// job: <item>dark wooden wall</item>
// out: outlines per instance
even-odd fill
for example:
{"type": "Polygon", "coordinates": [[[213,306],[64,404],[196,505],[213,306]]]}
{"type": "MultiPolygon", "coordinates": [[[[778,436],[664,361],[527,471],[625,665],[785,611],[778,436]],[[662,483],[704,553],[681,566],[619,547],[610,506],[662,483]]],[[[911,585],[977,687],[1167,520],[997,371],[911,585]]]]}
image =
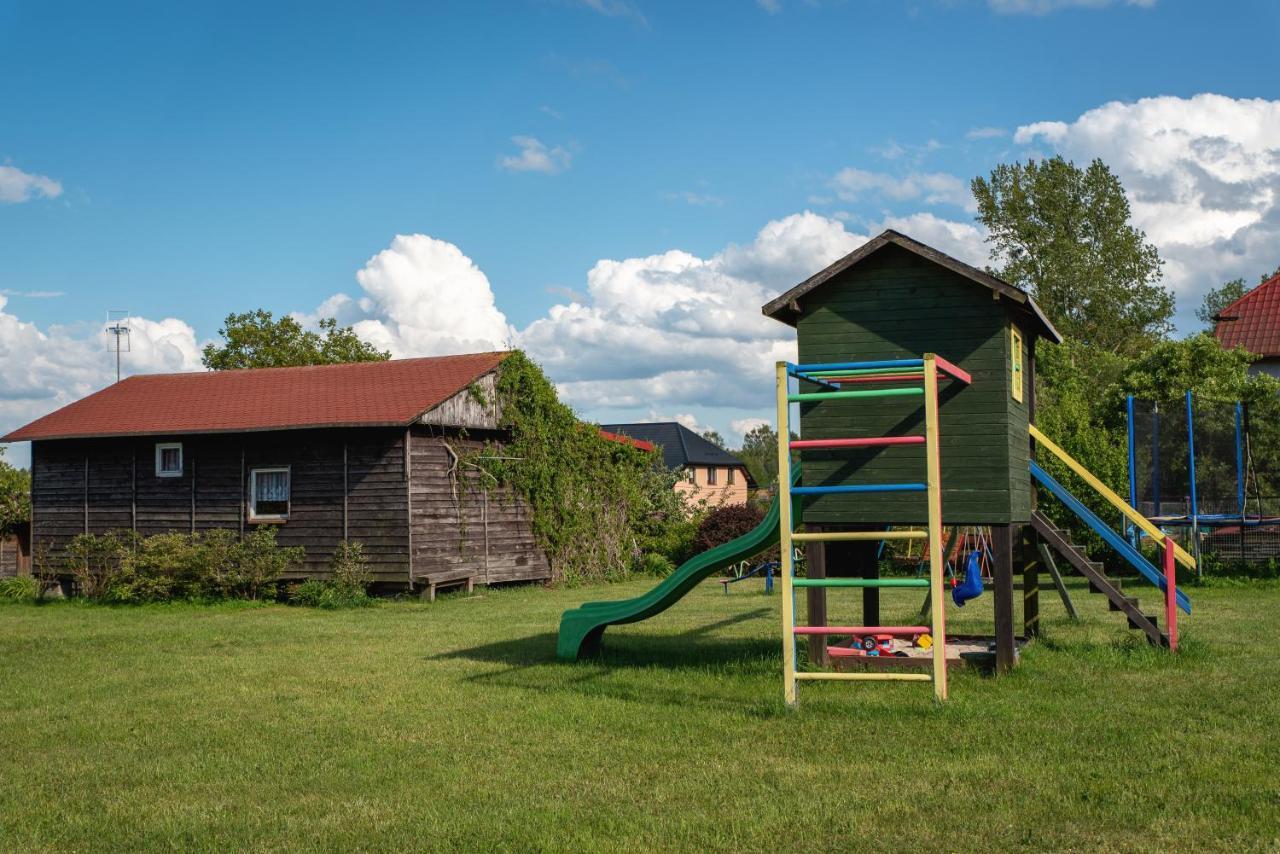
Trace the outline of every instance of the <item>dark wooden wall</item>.
{"type": "Polygon", "coordinates": [[[49,441],[33,443],[33,548],[44,548],[55,562],[60,551],[78,533],[133,529],[144,535],[222,528],[243,531],[252,527],[247,518],[248,471],[254,467],[289,465],[291,472],[291,507],[288,522],[276,525],[278,543],[306,549],[305,576],[322,576],[344,535],[363,542],[378,581],[404,583],[408,582],[408,541],[407,490],[403,429],[319,430],[198,436],[49,441]],[[156,442],[182,441],[184,470],[180,477],[156,477],[154,459],[156,442]],[[344,450],[346,497],[344,503],[344,450]]]}
{"type": "Polygon", "coordinates": [[[546,556],[533,537],[530,508],[507,488],[499,488],[473,468],[454,462],[484,448],[480,438],[465,438],[426,427],[415,427],[411,439],[413,472],[412,503],[413,571],[415,578],[444,577],[474,574],[479,583],[549,579],[550,569],[546,556]]]}
{"type": "Polygon", "coordinates": [[[464,467],[462,476],[472,479],[471,489],[455,491],[448,446],[461,455],[483,447],[481,439],[460,437],[455,431],[419,426],[409,432],[402,428],[290,431],[178,437],[157,437],[35,442],[32,450],[34,547],[45,549],[53,562],[74,535],[132,529],[144,534],[251,528],[247,508],[248,473],[252,468],[288,465],[291,471],[291,504],[288,522],[275,525],[280,545],[304,547],[307,559],[300,575],[324,576],[333,553],[344,537],[361,543],[379,582],[401,584],[438,573],[473,574],[480,583],[543,579],[551,576],[546,557],[534,541],[528,507],[508,490],[489,487],[475,470],[464,467]],[[170,441],[183,442],[183,475],[164,478],[155,476],[155,444],[170,441]]]}
{"type": "MultiPolygon", "coordinates": [[[[966,387],[940,382],[942,405],[940,421],[944,516],[949,524],[1001,524],[1029,519],[1030,497],[1026,404],[1014,402],[1010,394],[1010,305],[983,287],[901,248],[888,246],[804,299],[797,327],[801,363],[917,357],[932,351],[972,373],[973,385],[966,387]]],[[[923,406],[920,398],[893,398],[825,401],[800,407],[804,438],[837,438],[922,433],[923,406]]],[[[803,457],[804,484],[922,482],[925,478],[924,455],[917,445],[848,452],[806,452],[803,457]]],[[[924,492],[865,495],[824,496],[806,501],[803,521],[821,524],[920,524],[927,518],[924,492]]],[[[1033,332],[1024,325],[1020,328],[1029,342],[1033,332]]]]}

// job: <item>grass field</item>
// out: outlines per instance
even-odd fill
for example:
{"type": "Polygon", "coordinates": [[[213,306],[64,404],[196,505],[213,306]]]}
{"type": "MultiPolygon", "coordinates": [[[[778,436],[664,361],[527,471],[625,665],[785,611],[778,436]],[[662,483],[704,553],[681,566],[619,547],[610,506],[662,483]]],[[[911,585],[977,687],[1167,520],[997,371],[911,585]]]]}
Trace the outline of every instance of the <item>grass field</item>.
{"type": "MultiPolygon", "coordinates": [[[[998,848],[1147,850],[1273,849],[1280,845],[1280,656],[1280,586],[1193,589],[1197,614],[1184,623],[1185,652],[1175,657],[1150,649],[1100,602],[1075,589],[1085,621],[1071,625],[1056,599],[1045,599],[1047,638],[1025,650],[1021,667],[1008,677],[957,676],[947,705],[935,707],[927,684],[804,684],[798,713],[782,708],[776,596],[739,590],[726,598],[712,581],[655,621],[609,630],[603,660],[575,666],[553,662],[558,613],[584,599],[633,595],[649,581],[582,590],[515,589],[340,613],[273,606],[96,607],[70,603],[0,606],[0,845],[7,849],[246,848],[989,850],[998,848]]],[[[952,617],[955,631],[985,629],[989,594],[952,617]]],[[[911,591],[888,591],[884,616],[904,618],[917,602],[911,591]]],[[[851,612],[851,596],[833,593],[832,617],[851,612]]]]}

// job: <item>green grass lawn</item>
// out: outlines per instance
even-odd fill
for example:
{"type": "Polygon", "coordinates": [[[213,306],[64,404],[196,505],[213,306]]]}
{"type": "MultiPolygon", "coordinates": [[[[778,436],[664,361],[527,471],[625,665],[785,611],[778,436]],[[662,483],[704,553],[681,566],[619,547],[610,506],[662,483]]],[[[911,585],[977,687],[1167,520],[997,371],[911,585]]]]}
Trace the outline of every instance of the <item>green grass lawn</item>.
{"type": "MultiPolygon", "coordinates": [[[[936,707],[927,683],[801,684],[801,709],[788,713],[781,703],[778,597],[708,582],[671,611],[649,622],[608,630],[603,660],[571,666],[553,661],[558,613],[586,599],[635,595],[650,581],[582,590],[513,589],[337,613],[273,606],[0,606],[0,845],[7,849],[274,848],[985,850],[1010,847],[1132,850],[1273,849],[1280,844],[1280,657],[1280,586],[1193,589],[1196,615],[1183,623],[1185,652],[1175,657],[1148,648],[1101,599],[1074,588],[1084,622],[1072,625],[1052,593],[1043,598],[1047,635],[1026,650],[1016,673],[998,679],[967,673],[953,678],[951,702],[936,707]]],[[[989,594],[950,618],[956,632],[989,628],[989,594]]],[[[918,591],[887,591],[885,619],[906,619],[918,601],[918,591]]],[[[852,592],[833,593],[832,618],[852,620],[852,592]]]]}

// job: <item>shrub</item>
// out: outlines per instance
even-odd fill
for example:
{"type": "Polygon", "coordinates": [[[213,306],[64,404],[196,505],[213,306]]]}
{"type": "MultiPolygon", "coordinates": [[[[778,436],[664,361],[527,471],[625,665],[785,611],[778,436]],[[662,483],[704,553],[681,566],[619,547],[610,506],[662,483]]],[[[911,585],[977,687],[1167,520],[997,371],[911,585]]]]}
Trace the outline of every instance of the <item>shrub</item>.
{"type": "Polygon", "coordinates": [[[637,564],[636,571],[641,573],[658,577],[666,577],[676,570],[676,564],[664,555],[656,553],[644,553],[637,564]]]}
{"type": "Polygon", "coordinates": [[[764,514],[758,507],[744,504],[726,504],[708,511],[699,524],[693,545],[696,552],[702,552],[728,542],[748,532],[759,524],[764,519],[764,514]]]}
{"type": "Polygon", "coordinates": [[[335,552],[330,562],[331,577],[326,580],[310,579],[293,586],[289,592],[289,600],[292,604],[329,609],[371,606],[375,601],[368,595],[368,589],[373,582],[373,574],[363,553],[363,544],[355,541],[344,541],[335,552]]]}
{"type": "Polygon", "coordinates": [[[229,529],[190,534],[168,533],[143,538],[132,532],[77,535],[69,544],[62,561],[63,570],[75,579],[79,593],[87,598],[118,603],[139,603],[178,600],[259,599],[274,593],[275,584],[282,575],[300,565],[305,555],[302,547],[279,547],[273,528],[259,528],[242,539],[229,529]]]}
{"type": "Polygon", "coordinates": [[[0,579],[0,602],[33,602],[39,597],[40,587],[35,578],[27,576],[17,576],[0,579]]]}

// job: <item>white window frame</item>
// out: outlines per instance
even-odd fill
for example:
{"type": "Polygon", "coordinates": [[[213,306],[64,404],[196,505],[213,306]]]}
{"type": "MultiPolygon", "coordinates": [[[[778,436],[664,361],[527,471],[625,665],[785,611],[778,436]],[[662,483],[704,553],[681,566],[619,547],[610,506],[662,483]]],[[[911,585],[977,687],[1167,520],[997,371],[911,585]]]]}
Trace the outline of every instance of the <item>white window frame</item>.
{"type": "Polygon", "coordinates": [[[714,486],[718,485],[718,471],[716,467],[712,466],[707,466],[707,486],[714,486]]]}
{"type": "Polygon", "coordinates": [[[269,466],[257,467],[249,469],[248,522],[286,522],[290,516],[291,510],[292,482],[291,466],[269,466]],[[256,509],[257,502],[256,493],[256,482],[259,474],[277,473],[284,472],[288,479],[288,495],[284,514],[259,514],[256,509]]]}
{"type": "Polygon", "coordinates": [[[171,442],[167,443],[155,443],[155,475],[162,478],[175,477],[182,477],[184,468],[183,447],[182,442],[171,442]],[[175,449],[178,451],[178,467],[176,471],[167,471],[162,468],[163,451],[175,449]]]}
{"type": "Polygon", "coordinates": [[[731,466],[727,468],[727,474],[726,481],[727,485],[735,485],[735,467],[731,466]]]}

